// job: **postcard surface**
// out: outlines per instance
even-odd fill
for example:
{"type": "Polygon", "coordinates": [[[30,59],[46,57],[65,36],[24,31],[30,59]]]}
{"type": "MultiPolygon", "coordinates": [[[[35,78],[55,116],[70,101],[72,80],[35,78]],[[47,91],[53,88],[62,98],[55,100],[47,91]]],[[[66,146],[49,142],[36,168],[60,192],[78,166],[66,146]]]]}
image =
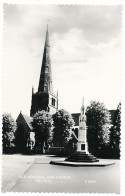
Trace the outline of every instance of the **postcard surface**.
{"type": "Polygon", "coordinates": [[[121,110],[124,114],[124,104],[121,104],[122,100],[123,54],[123,13],[124,7],[123,3],[119,4],[79,4],[45,4],[39,2],[33,3],[14,3],[10,2],[2,2],[3,10],[3,40],[2,59],[3,57],[2,113],[2,192],[7,193],[7,192],[54,193],[110,193],[121,194],[121,168],[122,124],[121,110]]]}

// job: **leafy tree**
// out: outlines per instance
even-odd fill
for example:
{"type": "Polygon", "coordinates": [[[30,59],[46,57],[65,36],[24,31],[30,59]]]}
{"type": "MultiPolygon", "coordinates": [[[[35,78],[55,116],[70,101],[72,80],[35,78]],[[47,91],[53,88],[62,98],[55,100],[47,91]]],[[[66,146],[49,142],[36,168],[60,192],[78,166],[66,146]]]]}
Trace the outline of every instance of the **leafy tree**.
{"type": "Polygon", "coordinates": [[[121,118],[121,103],[119,103],[116,111],[115,112],[114,117],[113,124],[111,128],[110,137],[110,146],[112,150],[113,157],[115,158],[119,158],[120,156],[120,134],[121,118]]]}
{"type": "Polygon", "coordinates": [[[54,131],[53,138],[53,142],[54,146],[59,147],[64,147],[66,143],[68,143],[71,138],[72,140],[72,131],[71,129],[74,124],[74,120],[73,120],[71,115],[66,111],[62,109],[60,110],[58,110],[53,116],[54,126],[53,133],[54,131]]]}
{"type": "Polygon", "coordinates": [[[2,121],[3,119],[3,124],[2,128],[3,132],[2,130],[3,136],[2,134],[3,140],[3,151],[5,151],[5,149],[9,147],[10,149],[10,147],[14,147],[15,145],[14,141],[15,139],[16,123],[12,117],[11,114],[7,113],[4,113],[3,116],[2,121]]]}
{"type": "Polygon", "coordinates": [[[43,154],[44,150],[45,144],[46,141],[46,146],[52,139],[52,129],[53,123],[52,116],[47,112],[43,110],[44,111],[39,111],[33,116],[33,120],[32,125],[34,129],[35,133],[35,140],[36,138],[35,146],[36,150],[42,152],[43,154]]]}
{"type": "Polygon", "coordinates": [[[89,148],[91,152],[96,154],[97,157],[97,153],[98,155],[100,151],[104,150],[104,148],[103,147],[107,145],[109,142],[109,113],[107,109],[105,107],[103,103],[100,103],[96,101],[92,101],[90,104],[90,106],[88,106],[86,110],[87,122],[87,136],[89,148]]]}
{"type": "Polygon", "coordinates": [[[16,152],[21,153],[26,153],[27,151],[27,146],[26,148],[27,144],[28,132],[26,130],[23,124],[18,124],[17,127],[16,133],[15,134],[16,138],[15,142],[16,146],[16,152]]]}

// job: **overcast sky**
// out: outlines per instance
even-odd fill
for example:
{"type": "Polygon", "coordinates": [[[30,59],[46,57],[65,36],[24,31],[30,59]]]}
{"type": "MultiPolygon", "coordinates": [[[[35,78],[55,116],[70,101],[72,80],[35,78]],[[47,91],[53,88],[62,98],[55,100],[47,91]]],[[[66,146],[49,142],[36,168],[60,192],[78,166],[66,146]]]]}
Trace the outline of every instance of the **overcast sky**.
{"type": "Polygon", "coordinates": [[[14,118],[16,118],[21,110],[24,114],[30,115],[32,85],[37,92],[43,53],[47,21],[49,18],[49,29],[52,72],[54,93],[59,92],[59,108],[63,108],[72,113],[80,112],[82,97],[84,97],[86,106],[89,105],[91,100],[96,100],[102,102],[104,102],[107,109],[115,109],[121,99],[120,92],[121,94],[121,22],[122,6],[88,6],[52,5],[10,5],[4,4],[4,53],[3,102],[3,112],[11,112],[14,118]]]}

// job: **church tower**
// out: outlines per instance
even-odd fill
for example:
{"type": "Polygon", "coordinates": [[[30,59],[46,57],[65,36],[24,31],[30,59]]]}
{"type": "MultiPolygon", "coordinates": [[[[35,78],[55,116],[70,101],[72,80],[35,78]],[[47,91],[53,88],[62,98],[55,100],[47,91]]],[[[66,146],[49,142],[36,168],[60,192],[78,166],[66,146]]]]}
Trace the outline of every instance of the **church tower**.
{"type": "Polygon", "coordinates": [[[58,107],[58,94],[56,95],[53,94],[52,79],[51,63],[50,56],[50,49],[49,40],[48,23],[47,26],[45,42],[43,56],[42,64],[41,69],[40,77],[39,81],[38,90],[35,94],[34,91],[34,89],[32,89],[32,101],[31,105],[30,116],[33,116],[36,112],[40,110],[44,110],[49,112],[52,114],[53,114],[57,111],[58,107]]]}

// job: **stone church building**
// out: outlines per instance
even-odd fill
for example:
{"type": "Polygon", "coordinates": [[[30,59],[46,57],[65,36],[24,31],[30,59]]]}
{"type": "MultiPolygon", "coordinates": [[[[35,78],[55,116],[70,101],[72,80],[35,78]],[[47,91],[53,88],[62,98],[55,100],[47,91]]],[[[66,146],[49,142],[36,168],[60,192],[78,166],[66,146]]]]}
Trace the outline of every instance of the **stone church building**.
{"type": "Polygon", "coordinates": [[[37,111],[42,110],[48,111],[50,114],[54,114],[58,109],[58,93],[56,94],[53,93],[52,76],[51,66],[50,53],[49,35],[48,28],[48,24],[47,26],[46,35],[44,49],[42,63],[40,76],[39,81],[38,90],[36,93],[32,87],[32,99],[31,103],[30,116],[25,115],[20,112],[20,113],[16,121],[18,127],[16,135],[17,147],[17,151],[20,152],[24,150],[25,152],[25,148],[29,147],[31,149],[35,142],[35,134],[33,131],[33,129],[31,123],[33,119],[33,116],[37,111]]]}
{"type": "MultiPolygon", "coordinates": [[[[31,123],[33,119],[33,116],[37,111],[42,110],[48,111],[50,114],[54,114],[58,109],[58,93],[56,94],[55,95],[53,91],[52,76],[51,64],[50,55],[50,48],[49,39],[48,24],[47,26],[46,35],[44,49],[42,63],[40,76],[39,81],[38,90],[36,93],[32,87],[32,99],[31,103],[30,116],[20,113],[16,120],[18,128],[16,134],[17,151],[20,152],[26,151],[25,150],[26,148],[32,149],[35,143],[35,134],[33,131],[33,129],[31,123]]],[[[80,113],[73,113],[72,116],[74,120],[75,124],[73,129],[77,136],[79,125],[79,117],[80,113]]],[[[113,118],[114,110],[110,110],[111,118],[113,118]]]]}

